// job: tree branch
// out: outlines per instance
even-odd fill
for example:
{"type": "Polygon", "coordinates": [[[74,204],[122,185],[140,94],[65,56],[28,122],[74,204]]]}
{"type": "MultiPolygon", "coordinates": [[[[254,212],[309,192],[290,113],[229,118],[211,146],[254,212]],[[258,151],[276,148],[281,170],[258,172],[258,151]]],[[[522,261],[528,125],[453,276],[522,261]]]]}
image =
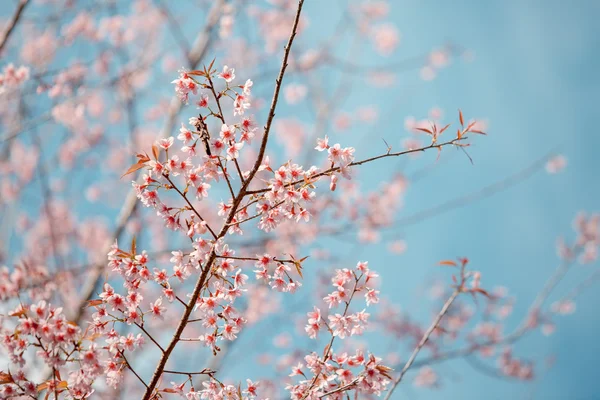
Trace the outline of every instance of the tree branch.
{"type": "Polygon", "coordinates": [[[397,387],[408,370],[413,364],[417,356],[428,340],[430,336],[437,327],[460,292],[462,285],[461,284],[452,294],[445,303],[433,322],[424,334],[419,343],[404,366],[391,388],[384,399],[385,400],[389,400],[396,387],[397,387]]]}
{"type": "MultiPolygon", "coordinates": [[[[272,121],[274,117],[279,93],[281,86],[293,40],[296,34],[298,24],[304,0],[299,0],[296,16],[294,22],[288,42],[285,48],[282,66],[277,80],[272,103],[259,154],[256,162],[248,178],[244,182],[232,204],[232,208],[229,213],[226,220],[217,236],[217,240],[225,236],[229,228],[228,225],[232,220],[237,212],[237,208],[246,194],[247,188],[261,165],[268,139],[268,135],[272,121]]],[[[151,399],[165,368],[167,362],[172,352],[180,340],[182,334],[188,322],[189,318],[202,291],[211,271],[213,263],[217,256],[214,248],[206,261],[206,263],[190,297],[189,301],[174,333],[174,335],[161,357],[152,376],[150,383],[142,399],[147,400],[151,399]]]]}
{"type": "Polygon", "coordinates": [[[23,12],[27,6],[30,2],[30,0],[20,0],[16,10],[12,17],[9,21],[4,31],[0,37],[0,54],[8,42],[9,37],[10,37],[17,25],[21,17],[23,12]]]}

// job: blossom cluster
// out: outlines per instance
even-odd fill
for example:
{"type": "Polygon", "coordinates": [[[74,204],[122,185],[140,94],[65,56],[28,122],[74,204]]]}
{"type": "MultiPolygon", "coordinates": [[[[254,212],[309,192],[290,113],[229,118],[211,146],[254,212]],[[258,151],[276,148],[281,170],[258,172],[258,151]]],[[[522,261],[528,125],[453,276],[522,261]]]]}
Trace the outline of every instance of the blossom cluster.
{"type": "Polygon", "coordinates": [[[267,283],[271,288],[280,292],[295,292],[301,285],[301,283],[292,279],[289,273],[292,269],[284,263],[276,261],[275,258],[267,254],[257,255],[257,260],[255,264],[256,270],[254,270],[257,281],[267,283]]]}
{"type": "Polygon", "coordinates": [[[202,383],[202,389],[198,390],[191,389],[186,391],[186,382],[180,384],[172,382],[172,388],[168,388],[161,390],[165,393],[171,393],[176,394],[189,400],[217,399],[238,400],[251,400],[257,398],[260,382],[247,379],[245,388],[242,390],[240,386],[236,386],[229,384],[224,384],[212,377],[207,381],[202,383]]]}
{"type": "MultiPolygon", "coordinates": [[[[207,111],[189,119],[189,126],[182,124],[177,138],[183,145],[180,149],[184,156],[173,154],[174,137],[162,138],[154,144],[152,157],[138,153],[138,162],[128,172],[143,168],[148,172],[143,176],[143,183],[132,182],[138,196],[144,205],[155,208],[167,227],[176,231],[186,227],[189,236],[206,233],[207,224],[200,216],[185,207],[169,207],[159,196],[159,190],[179,190],[185,198],[189,192],[198,200],[207,198],[214,185],[224,179],[229,187],[232,198],[219,204],[218,216],[228,218],[233,206],[233,182],[236,178],[230,171],[236,169],[241,183],[250,177],[251,171],[242,171],[238,162],[242,150],[251,143],[258,129],[251,116],[244,116],[236,123],[227,123],[224,115],[225,99],[232,99],[233,117],[243,115],[245,110],[250,107],[252,81],[248,79],[245,84],[236,87],[229,84],[235,79],[235,69],[224,66],[222,72],[218,73],[210,68],[196,71],[181,71],[179,78],[174,81],[175,89],[182,101],[189,101],[191,95],[197,95],[199,99],[196,104],[200,110],[207,111]],[[209,117],[218,120],[218,136],[210,132],[209,117]],[[214,82],[216,78],[224,79],[226,86],[218,91],[214,82]],[[179,176],[183,179],[180,191],[174,178],[179,176]]],[[[327,150],[330,168],[324,171],[314,165],[307,169],[289,161],[275,170],[270,167],[268,157],[264,157],[256,172],[269,171],[273,176],[266,180],[267,186],[255,199],[237,207],[228,224],[228,233],[233,234],[242,234],[241,224],[259,217],[258,228],[269,233],[285,220],[309,221],[311,217],[310,207],[316,195],[314,183],[323,177],[330,176],[330,189],[335,190],[339,175],[351,179],[350,166],[354,160],[354,147],[342,148],[339,143],[329,147],[327,137],[318,140],[317,151],[327,150]],[[253,203],[257,213],[250,216],[249,207],[253,203]]]]}
{"type": "Polygon", "coordinates": [[[29,293],[32,298],[40,297],[44,297],[43,294],[46,290],[45,286],[50,286],[51,281],[47,270],[44,265],[30,264],[25,262],[16,266],[11,270],[4,266],[0,267],[0,301],[2,301],[17,297],[21,293],[29,289],[29,293]],[[48,285],[43,284],[48,282],[48,285]]]}
{"type": "Polygon", "coordinates": [[[581,213],[576,216],[574,222],[574,227],[578,235],[575,245],[583,249],[579,258],[579,262],[583,264],[588,264],[598,259],[598,251],[600,244],[600,214],[594,214],[587,216],[581,213]]]}
{"type": "MultiPolygon", "coordinates": [[[[332,169],[334,169],[347,179],[351,179],[351,170],[350,166],[354,160],[354,155],[355,149],[352,147],[348,147],[342,148],[338,142],[331,147],[328,142],[329,140],[327,136],[323,138],[317,138],[317,145],[315,149],[321,152],[327,150],[328,154],[328,160],[330,161],[332,169]]],[[[338,175],[331,173],[330,190],[333,191],[336,189],[338,180],[338,175]]]]}
{"type": "Polygon", "coordinates": [[[534,378],[533,369],[531,363],[525,362],[515,358],[512,354],[511,350],[508,347],[502,354],[499,360],[499,365],[502,371],[505,375],[523,380],[530,380],[534,378]]]}
{"type": "Polygon", "coordinates": [[[2,332],[2,344],[12,363],[20,368],[16,371],[9,375],[8,383],[2,387],[0,398],[11,398],[17,396],[34,396],[42,390],[46,390],[50,393],[59,393],[65,391],[74,399],[80,399],[86,397],[93,392],[92,383],[104,370],[100,362],[97,346],[94,342],[86,346],[83,343],[86,338],[78,326],[68,321],[63,312],[61,307],[55,308],[43,300],[28,307],[20,306],[9,315],[18,318],[17,326],[12,332],[6,331],[2,332]],[[26,364],[25,353],[29,347],[37,348],[36,355],[52,371],[51,378],[41,385],[37,385],[25,378],[25,374],[22,369],[26,364]],[[68,381],[61,380],[61,371],[68,371],[68,381]],[[73,370],[67,363],[77,365],[77,369],[73,370]]]}
{"type": "Polygon", "coordinates": [[[357,293],[362,293],[368,306],[379,302],[378,291],[374,289],[374,279],[379,275],[369,269],[367,262],[359,262],[355,269],[337,269],[331,281],[335,289],[324,298],[330,310],[343,305],[342,313],[332,313],[325,318],[319,308],[315,307],[308,315],[308,322],[305,329],[310,338],[315,339],[320,330],[326,329],[331,336],[331,342],[326,346],[323,357],[314,352],[304,358],[305,363],[300,363],[293,368],[290,376],[302,376],[302,380],[294,385],[287,386],[292,399],[317,399],[328,395],[332,398],[344,398],[344,392],[354,390],[358,394],[372,394],[379,395],[391,381],[390,373],[391,369],[381,364],[381,359],[371,354],[365,355],[362,349],[357,349],[354,355],[344,353],[333,353],[332,346],[335,338],[343,339],[355,335],[362,335],[368,323],[369,314],[364,310],[353,313],[349,312],[350,303],[357,293]]]}
{"type": "Polygon", "coordinates": [[[25,66],[15,67],[12,63],[5,66],[0,74],[0,93],[1,93],[8,88],[15,88],[21,85],[29,79],[30,71],[28,67],[25,66]]]}

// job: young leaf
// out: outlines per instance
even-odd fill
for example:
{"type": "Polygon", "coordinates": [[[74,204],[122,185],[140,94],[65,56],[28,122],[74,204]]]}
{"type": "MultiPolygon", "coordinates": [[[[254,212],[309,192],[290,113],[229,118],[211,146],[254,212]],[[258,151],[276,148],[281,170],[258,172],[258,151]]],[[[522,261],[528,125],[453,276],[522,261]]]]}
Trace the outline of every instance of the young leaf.
{"type": "Polygon", "coordinates": [[[488,135],[485,132],[478,130],[471,129],[469,132],[470,132],[483,135],[488,135]]]}
{"type": "Polygon", "coordinates": [[[439,133],[440,134],[444,132],[451,124],[448,124],[442,128],[439,133]]]}
{"type": "Polygon", "coordinates": [[[438,265],[445,266],[454,266],[454,267],[458,266],[457,263],[451,260],[443,260],[438,263],[438,265]]]}
{"type": "Polygon", "coordinates": [[[19,308],[17,311],[11,312],[7,315],[15,317],[20,317],[26,315],[26,309],[24,308],[19,308]]]}
{"type": "Polygon", "coordinates": [[[432,135],[433,133],[430,129],[417,127],[414,129],[425,132],[432,135]]]}
{"type": "Polygon", "coordinates": [[[470,290],[473,292],[480,293],[489,298],[491,298],[491,297],[488,292],[483,289],[479,288],[474,288],[470,290]]]}
{"type": "Polygon", "coordinates": [[[0,384],[6,384],[14,382],[14,381],[10,373],[6,373],[2,371],[0,371],[0,384]]]}
{"type": "Polygon", "coordinates": [[[135,164],[130,167],[121,177],[122,178],[127,175],[136,171],[143,168],[144,167],[146,162],[141,160],[135,164]]]}
{"type": "Polygon", "coordinates": [[[471,129],[476,125],[477,122],[475,121],[471,123],[470,123],[466,129],[466,131],[479,134],[486,135],[486,133],[480,130],[475,129],[471,129]]]}
{"type": "Polygon", "coordinates": [[[99,305],[103,303],[103,300],[99,299],[94,299],[96,300],[89,300],[86,305],[85,307],[91,307],[99,305]]]}
{"type": "Polygon", "coordinates": [[[155,142],[152,146],[152,152],[155,159],[156,160],[158,161],[159,153],[159,149],[155,142]]]}

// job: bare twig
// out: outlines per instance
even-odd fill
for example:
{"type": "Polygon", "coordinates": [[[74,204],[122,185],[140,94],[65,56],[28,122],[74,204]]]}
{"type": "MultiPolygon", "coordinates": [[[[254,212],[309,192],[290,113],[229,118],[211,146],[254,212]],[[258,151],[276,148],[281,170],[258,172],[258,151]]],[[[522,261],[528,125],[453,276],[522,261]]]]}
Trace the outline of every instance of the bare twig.
{"type": "MultiPolygon", "coordinates": [[[[541,291],[537,295],[520,325],[511,333],[499,339],[477,344],[472,344],[462,348],[452,350],[423,359],[415,363],[415,366],[423,366],[441,362],[469,355],[480,349],[491,346],[497,346],[503,344],[510,344],[515,342],[521,338],[532,329],[530,322],[532,316],[537,316],[540,310],[556,286],[560,283],[571,267],[573,260],[569,259],[563,262],[555,271],[553,275],[549,277],[541,291]]],[[[580,251],[576,247],[575,252],[580,251]]]]}
{"type": "Polygon", "coordinates": [[[8,42],[9,37],[10,37],[17,25],[25,9],[30,2],[30,0],[20,0],[14,13],[12,17],[9,21],[4,31],[0,37],[0,54],[8,42]]]}
{"type": "MultiPolygon", "coordinates": [[[[430,149],[456,145],[457,147],[459,142],[466,139],[466,135],[459,138],[455,138],[446,142],[440,143],[431,143],[430,145],[414,149],[410,149],[394,153],[389,152],[373,157],[359,161],[353,162],[347,165],[347,167],[356,166],[372,162],[384,158],[391,157],[395,157],[418,152],[424,152],[430,149]]],[[[310,177],[310,181],[338,171],[343,167],[337,166],[339,167],[332,167],[326,170],[316,174],[310,177]]],[[[258,194],[268,192],[270,188],[265,188],[246,192],[249,194],[258,194]]],[[[302,179],[291,183],[288,185],[295,185],[306,181],[302,179]]]]}
{"type": "Polygon", "coordinates": [[[399,376],[396,379],[387,394],[384,400],[389,400],[396,387],[397,387],[408,370],[413,364],[417,356],[433,332],[438,326],[452,304],[461,291],[459,286],[452,294],[445,303],[433,322],[424,334],[419,343],[402,369],[399,376]]]}

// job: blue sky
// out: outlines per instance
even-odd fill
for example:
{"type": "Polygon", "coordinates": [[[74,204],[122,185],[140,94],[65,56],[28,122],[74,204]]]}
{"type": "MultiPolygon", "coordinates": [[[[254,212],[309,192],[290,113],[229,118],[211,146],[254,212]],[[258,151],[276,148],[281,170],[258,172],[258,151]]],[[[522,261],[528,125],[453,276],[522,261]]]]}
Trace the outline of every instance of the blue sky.
{"type": "MultiPolygon", "coordinates": [[[[437,260],[465,255],[472,259],[472,266],[482,272],[484,285],[505,285],[518,302],[508,326],[515,327],[546,279],[559,264],[555,249],[557,236],[573,239],[571,222],[578,210],[597,211],[600,189],[597,176],[600,166],[597,151],[600,141],[595,131],[600,44],[596,18],[600,9],[600,3],[591,1],[411,1],[393,2],[391,18],[402,32],[402,45],[391,60],[407,58],[449,40],[474,51],[474,62],[456,61],[432,82],[418,82],[417,71],[402,74],[395,90],[381,93],[380,104],[398,105],[393,114],[382,118],[380,129],[389,143],[396,146],[405,135],[401,128],[404,116],[426,117],[427,110],[434,106],[442,108],[449,123],[455,118],[453,111],[460,107],[468,116],[485,118],[489,123],[489,136],[475,139],[470,152],[476,165],[472,166],[465,157],[444,153],[437,168],[410,188],[400,217],[438,204],[444,200],[477,190],[524,168],[549,152],[557,150],[568,158],[568,167],[560,174],[551,176],[542,171],[520,184],[494,196],[401,230],[401,236],[408,241],[408,252],[398,257],[387,255],[382,246],[366,250],[362,254],[384,278],[382,290],[405,309],[415,306],[426,322],[430,311],[414,300],[417,291],[434,271],[437,260]]],[[[597,398],[600,388],[596,368],[596,357],[600,352],[600,344],[596,339],[600,321],[597,307],[600,297],[595,287],[578,297],[576,314],[557,318],[557,332],[548,338],[534,332],[516,345],[516,353],[525,358],[542,360],[549,355],[556,355],[556,365],[532,384],[502,380],[477,373],[466,363],[461,361],[440,368],[440,373],[455,377],[442,379],[443,390],[414,390],[406,393],[408,398],[429,399],[455,398],[474,399],[485,398],[588,399],[597,398]]],[[[598,266],[582,266],[574,269],[550,300],[557,299],[598,266]]],[[[383,163],[367,166],[360,174],[364,181],[377,178],[387,166],[383,163]]],[[[365,64],[390,61],[370,56],[367,49],[361,60],[365,64]]],[[[436,154],[425,157],[432,163],[436,154]]],[[[406,172],[419,168],[409,165],[406,172]]]]}
{"type": "MultiPolygon", "coordinates": [[[[578,210],[597,211],[599,190],[597,175],[600,165],[595,151],[600,141],[595,133],[596,99],[600,81],[597,75],[600,38],[595,20],[600,4],[592,1],[455,1],[411,1],[394,3],[394,17],[404,34],[403,51],[411,54],[444,38],[456,42],[476,52],[475,62],[455,64],[432,83],[423,85],[402,111],[418,115],[434,104],[449,112],[459,107],[470,115],[486,117],[490,122],[489,137],[478,139],[471,153],[476,164],[472,167],[459,156],[442,165],[410,191],[406,203],[406,213],[435,204],[439,198],[472,191],[524,167],[556,147],[567,156],[569,164],[564,172],[555,176],[539,173],[525,182],[493,197],[406,229],[409,251],[398,261],[404,273],[395,275],[409,288],[422,280],[437,260],[456,255],[467,255],[483,275],[483,283],[506,285],[518,301],[514,315],[521,316],[544,280],[558,264],[554,246],[557,235],[571,237],[571,220],[578,210]]],[[[595,364],[600,345],[595,338],[600,322],[596,307],[600,298],[594,287],[579,298],[577,313],[557,319],[558,332],[547,338],[538,333],[531,334],[515,347],[523,356],[535,358],[555,354],[558,362],[536,385],[534,399],[596,399],[600,390],[595,364]]],[[[421,399],[454,398],[529,398],[529,384],[506,382],[474,373],[466,363],[457,363],[452,369],[462,375],[459,382],[444,382],[443,392],[419,390],[415,397],[421,399]]],[[[578,267],[570,278],[583,279],[593,266],[578,267]]],[[[563,293],[578,279],[567,279],[556,293],[563,293]]],[[[398,296],[400,304],[411,296],[409,290],[398,296]]]]}

